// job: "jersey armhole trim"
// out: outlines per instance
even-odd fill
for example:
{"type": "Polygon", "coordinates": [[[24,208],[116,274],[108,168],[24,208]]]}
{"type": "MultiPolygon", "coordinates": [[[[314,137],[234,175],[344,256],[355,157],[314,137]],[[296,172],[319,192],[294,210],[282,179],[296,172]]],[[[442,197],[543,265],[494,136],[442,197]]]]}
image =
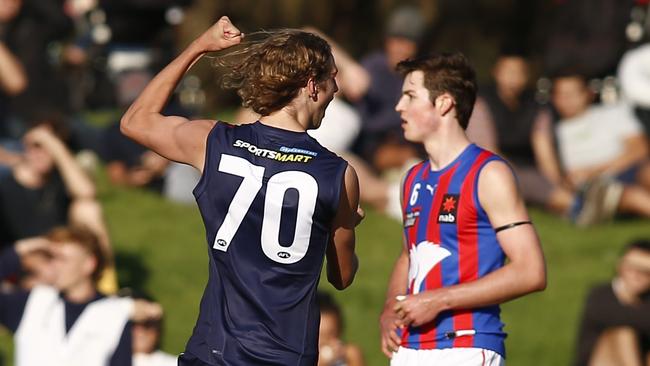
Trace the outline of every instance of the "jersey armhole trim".
{"type": "Polygon", "coordinates": [[[205,191],[207,184],[207,173],[211,167],[210,162],[210,154],[213,137],[212,139],[212,135],[216,132],[218,126],[224,122],[217,120],[216,122],[208,134],[206,138],[206,142],[204,162],[203,170],[200,178],[192,192],[195,198],[198,199],[205,191]]]}
{"type": "Polygon", "coordinates": [[[475,181],[473,182],[474,186],[473,198],[475,205],[477,211],[480,215],[487,216],[487,214],[482,205],[479,198],[479,183],[480,175],[483,169],[491,162],[495,161],[499,161],[507,165],[515,177],[517,179],[513,169],[511,165],[505,160],[496,154],[493,154],[487,158],[481,165],[478,169],[476,175],[475,181]]]}

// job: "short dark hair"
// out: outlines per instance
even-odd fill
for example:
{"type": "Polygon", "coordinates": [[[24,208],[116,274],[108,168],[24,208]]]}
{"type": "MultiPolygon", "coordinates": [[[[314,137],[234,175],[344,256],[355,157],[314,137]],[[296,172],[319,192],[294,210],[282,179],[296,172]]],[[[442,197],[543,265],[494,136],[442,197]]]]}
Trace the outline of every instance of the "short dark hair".
{"type": "Polygon", "coordinates": [[[343,318],[342,313],[340,308],[332,296],[328,293],[319,291],[316,296],[317,298],[317,302],[320,308],[320,313],[327,313],[331,314],[335,316],[337,325],[340,333],[343,329],[343,318]]]}
{"type": "Polygon", "coordinates": [[[556,70],[550,74],[551,79],[554,81],[558,79],[564,79],[573,78],[581,81],[586,88],[588,85],[588,79],[586,75],[581,70],[579,67],[566,67],[556,70]]]}
{"type": "Polygon", "coordinates": [[[628,252],[632,250],[638,250],[643,251],[650,254],[650,239],[637,239],[628,243],[623,249],[622,254],[626,254],[628,252]]]}
{"type": "Polygon", "coordinates": [[[474,70],[467,59],[462,53],[457,52],[455,53],[446,53],[425,57],[411,59],[400,62],[397,66],[397,71],[404,76],[415,71],[423,71],[424,75],[424,86],[428,89],[432,103],[434,102],[436,98],[444,93],[448,93],[455,99],[458,122],[463,129],[466,129],[476,100],[477,88],[476,74],[474,70]]]}

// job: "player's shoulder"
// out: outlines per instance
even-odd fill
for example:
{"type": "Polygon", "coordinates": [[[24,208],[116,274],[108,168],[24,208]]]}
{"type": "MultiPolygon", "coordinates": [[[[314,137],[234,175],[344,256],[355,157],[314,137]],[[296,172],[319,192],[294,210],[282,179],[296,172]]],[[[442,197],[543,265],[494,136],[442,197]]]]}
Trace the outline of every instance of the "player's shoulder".
{"type": "Polygon", "coordinates": [[[424,166],[428,166],[428,160],[422,160],[414,163],[409,167],[408,167],[402,175],[402,181],[405,182],[416,175],[420,172],[426,167],[424,166]]]}
{"type": "Polygon", "coordinates": [[[312,150],[311,153],[315,153],[321,156],[321,158],[325,158],[332,159],[340,163],[347,165],[347,161],[339,155],[329,149],[323,145],[316,139],[310,135],[306,133],[306,143],[305,148],[312,150]]]}
{"type": "Polygon", "coordinates": [[[485,194],[492,195],[496,194],[500,195],[506,192],[511,192],[516,195],[517,189],[517,180],[514,171],[508,162],[498,155],[487,150],[483,150],[487,156],[483,160],[477,175],[478,192],[480,197],[485,194]]]}
{"type": "Polygon", "coordinates": [[[479,182],[483,181],[490,185],[496,185],[503,184],[509,182],[514,182],[515,176],[511,166],[510,166],[506,160],[502,159],[492,159],[485,162],[480,171],[478,176],[479,182]]]}

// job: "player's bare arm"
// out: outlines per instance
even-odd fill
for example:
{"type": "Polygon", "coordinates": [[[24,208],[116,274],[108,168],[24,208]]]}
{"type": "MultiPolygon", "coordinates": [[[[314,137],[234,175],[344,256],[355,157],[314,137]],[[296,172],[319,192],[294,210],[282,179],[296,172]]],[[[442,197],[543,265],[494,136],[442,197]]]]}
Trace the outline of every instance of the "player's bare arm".
{"type": "Polygon", "coordinates": [[[179,82],[187,70],[205,53],[222,50],[240,43],[244,36],[224,15],[215,24],[194,41],[173,61],[158,74],[147,86],[142,93],[133,103],[121,119],[121,131],[127,136],[168,159],[189,164],[202,171],[204,163],[205,143],[208,134],[215,122],[210,120],[199,120],[190,122],[185,118],[174,116],[163,116],[161,112],[179,82]]]}
{"type": "Polygon", "coordinates": [[[536,231],[531,223],[511,170],[504,162],[494,161],[487,164],[480,173],[478,185],[479,200],[488,215],[493,227],[497,230],[497,238],[508,260],[503,267],[475,281],[425,292],[407,297],[395,305],[395,311],[405,324],[418,326],[433,320],[442,311],[453,309],[476,308],[501,303],[535,291],[542,291],[546,286],[546,271],[544,258],[536,231]]]}
{"type": "Polygon", "coordinates": [[[339,208],[333,223],[331,239],[327,249],[327,271],[328,281],[336,288],[340,290],[344,289],[352,283],[358,268],[358,259],[355,253],[355,228],[363,218],[363,212],[359,208],[359,185],[357,175],[352,166],[348,165],[346,170],[339,203],[339,208]]]}
{"type": "MultiPolygon", "coordinates": [[[[392,355],[399,347],[401,340],[397,333],[397,328],[402,326],[402,322],[394,310],[397,300],[397,295],[402,295],[407,292],[408,275],[410,260],[406,242],[403,242],[402,249],[399,256],[396,261],[389,280],[384,307],[380,316],[380,331],[382,352],[390,359],[392,355]]],[[[401,181],[400,192],[403,192],[405,176],[401,181]]],[[[400,197],[400,203],[403,204],[402,197],[400,197]]]]}
{"type": "Polygon", "coordinates": [[[396,297],[407,292],[409,261],[409,256],[405,243],[399,256],[396,261],[390,277],[387,291],[385,304],[382,312],[380,318],[381,345],[382,351],[388,358],[392,358],[392,353],[397,350],[401,341],[397,333],[397,329],[402,323],[394,309],[397,302],[396,297]]]}

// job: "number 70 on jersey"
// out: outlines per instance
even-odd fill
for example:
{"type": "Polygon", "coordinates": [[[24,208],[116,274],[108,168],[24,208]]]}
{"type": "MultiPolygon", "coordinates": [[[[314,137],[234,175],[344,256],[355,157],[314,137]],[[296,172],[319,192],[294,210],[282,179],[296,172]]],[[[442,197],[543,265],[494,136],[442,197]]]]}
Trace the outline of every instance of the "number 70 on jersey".
{"type": "MultiPolygon", "coordinates": [[[[316,205],[318,193],[318,183],[311,175],[301,171],[283,171],[275,174],[269,178],[266,190],[260,242],[264,254],[273,261],[284,264],[291,264],[300,261],[306,253],[310,242],[313,215],[316,205]],[[288,189],[296,189],[299,194],[297,217],[293,242],[287,246],[282,246],[279,241],[281,215],[284,197],[288,189]]],[[[213,245],[214,249],[226,252],[258,193],[262,188],[265,168],[251,163],[247,160],[237,156],[222,154],[218,168],[220,172],[231,174],[243,178],[230,204],[223,222],[217,231],[213,245]]]]}

